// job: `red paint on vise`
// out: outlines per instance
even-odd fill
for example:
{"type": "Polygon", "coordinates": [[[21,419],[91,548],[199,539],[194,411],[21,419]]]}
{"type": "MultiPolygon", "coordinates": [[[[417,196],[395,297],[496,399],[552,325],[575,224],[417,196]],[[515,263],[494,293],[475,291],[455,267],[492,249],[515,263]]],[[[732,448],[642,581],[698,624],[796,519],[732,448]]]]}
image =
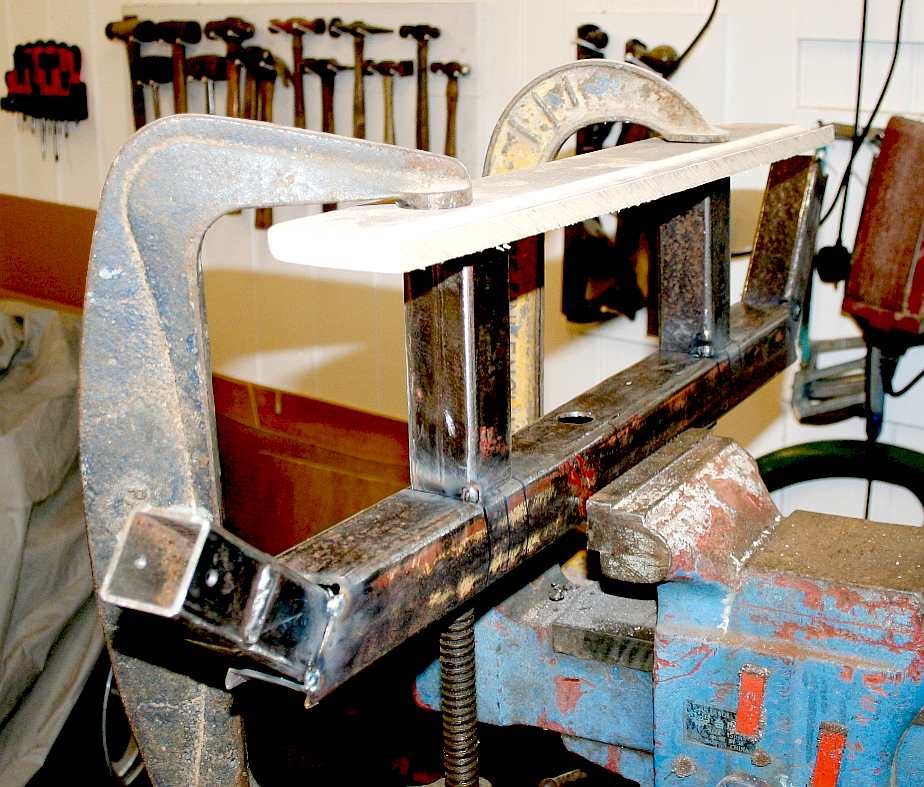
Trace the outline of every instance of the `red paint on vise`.
{"type": "Polygon", "coordinates": [[[581,678],[577,678],[562,676],[555,676],[555,687],[556,703],[561,713],[566,714],[573,713],[576,709],[578,702],[585,692],[583,686],[584,682],[581,678]]]}
{"type": "Polygon", "coordinates": [[[574,730],[549,719],[544,708],[537,720],[536,726],[540,728],[557,732],[569,735],[575,735],[574,730]]]}
{"type": "Polygon", "coordinates": [[[885,690],[884,685],[889,676],[881,673],[865,674],[862,679],[864,686],[871,692],[878,694],[883,697],[888,697],[888,692],[885,690]]]}
{"type": "Polygon", "coordinates": [[[736,716],[736,730],[739,734],[753,739],[757,737],[763,713],[764,698],[767,676],[764,674],[745,669],[741,673],[740,678],[738,706],[736,716]]]}
{"type": "MultiPolygon", "coordinates": [[[[700,656],[695,664],[685,673],[665,678],[660,677],[660,673],[657,670],[654,675],[655,683],[663,684],[672,681],[689,677],[697,673],[702,667],[706,660],[715,655],[716,649],[705,644],[703,644],[690,649],[682,658],[683,662],[695,656],[700,656]]],[[[664,668],[668,666],[677,667],[676,663],[667,661],[662,659],[656,659],[656,667],[664,668]]]]}
{"type": "Polygon", "coordinates": [[[827,723],[822,723],[820,730],[816,759],[811,782],[811,787],[836,787],[837,782],[841,767],[843,753],[846,741],[847,729],[840,725],[827,723]]]}
{"type": "Polygon", "coordinates": [[[606,769],[613,773],[620,773],[621,750],[618,746],[608,745],[606,769]]]}

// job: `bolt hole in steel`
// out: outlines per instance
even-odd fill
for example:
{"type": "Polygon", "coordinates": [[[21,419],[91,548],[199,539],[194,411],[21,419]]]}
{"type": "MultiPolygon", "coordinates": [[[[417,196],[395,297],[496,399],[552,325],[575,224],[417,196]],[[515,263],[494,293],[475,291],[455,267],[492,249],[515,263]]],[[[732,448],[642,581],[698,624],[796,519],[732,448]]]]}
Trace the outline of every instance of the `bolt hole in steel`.
{"type": "Polygon", "coordinates": [[[209,587],[214,587],[218,584],[219,574],[216,569],[211,569],[206,573],[205,580],[205,584],[209,587]]]}
{"type": "Polygon", "coordinates": [[[590,412],[584,411],[570,411],[558,416],[558,420],[560,423],[573,425],[581,425],[589,423],[593,421],[594,417],[590,412]]]}
{"type": "Polygon", "coordinates": [[[145,569],[147,566],[147,560],[146,556],[142,554],[143,555],[139,555],[134,559],[133,564],[136,569],[140,571],[145,569]]]}

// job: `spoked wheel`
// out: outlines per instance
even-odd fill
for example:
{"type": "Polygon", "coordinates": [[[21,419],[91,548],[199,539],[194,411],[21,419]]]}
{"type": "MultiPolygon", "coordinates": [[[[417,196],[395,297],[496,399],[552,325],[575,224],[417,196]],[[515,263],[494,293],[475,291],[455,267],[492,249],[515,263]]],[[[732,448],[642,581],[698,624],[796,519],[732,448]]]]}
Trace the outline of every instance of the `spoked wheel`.
{"type": "Polygon", "coordinates": [[[141,754],[130,728],[113,675],[111,666],[105,684],[102,706],[102,725],[101,734],[103,751],[107,767],[115,784],[142,787],[150,784],[146,775],[141,754]]]}
{"type": "Polygon", "coordinates": [[[924,454],[908,449],[884,443],[870,443],[860,440],[826,440],[806,443],[784,448],[761,457],[758,464],[763,480],[771,492],[809,481],[844,478],[865,480],[871,483],[885,483],[906,489],[914,495],[924,511],[924,454]]]}

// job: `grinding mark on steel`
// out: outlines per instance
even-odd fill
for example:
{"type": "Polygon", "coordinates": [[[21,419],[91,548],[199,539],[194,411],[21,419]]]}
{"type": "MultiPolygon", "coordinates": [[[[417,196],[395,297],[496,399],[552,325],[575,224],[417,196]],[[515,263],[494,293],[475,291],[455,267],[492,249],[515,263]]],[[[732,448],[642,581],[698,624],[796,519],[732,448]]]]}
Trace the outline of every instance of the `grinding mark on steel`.
{"type": "Polygon", "coordinates": [[[571,103],[576,108],[579,104],[577,89],[573,82],[569,74],[564,74],[561,83],[571,103]]]}
{"type": "Polygon", "coordinates": [[[534,134],[513,117],[508,118],[509,125],[520,134],[533,142],[533,143],[538,145],[540,141],[539,137],[534,134]]]}
{"type": "Polygon", "coordinates": [[[534,91],[530,95],[533,100],[542,111],[550,122],[555,123],[556,119],[555,115],[545,102],[543,98],[534,91]]]}

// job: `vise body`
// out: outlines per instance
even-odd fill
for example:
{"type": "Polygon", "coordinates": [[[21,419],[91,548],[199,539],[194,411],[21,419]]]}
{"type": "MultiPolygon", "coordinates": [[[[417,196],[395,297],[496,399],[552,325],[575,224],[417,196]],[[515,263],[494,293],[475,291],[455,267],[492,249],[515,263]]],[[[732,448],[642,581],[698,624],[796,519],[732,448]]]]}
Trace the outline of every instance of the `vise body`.
{"type": "MultiPolygon", "coordinates": [[[[803,512],[782,519],[762,482],[753,458],[729,440],[691,429],[588,500],[588,559],[554,565],[480,618],[475,626],[480,719],[497,725],[526,724],[562,733],[567,748],[639,784],[753,787],[919,785],[924,777],[924,727],[916,720],[924,704],[924,582],[924,534],[916,528],[803,512]]],[[[418,694],[425,705],[436,703],[438,665],[432,665],[418,680],[418,694]]]]}

